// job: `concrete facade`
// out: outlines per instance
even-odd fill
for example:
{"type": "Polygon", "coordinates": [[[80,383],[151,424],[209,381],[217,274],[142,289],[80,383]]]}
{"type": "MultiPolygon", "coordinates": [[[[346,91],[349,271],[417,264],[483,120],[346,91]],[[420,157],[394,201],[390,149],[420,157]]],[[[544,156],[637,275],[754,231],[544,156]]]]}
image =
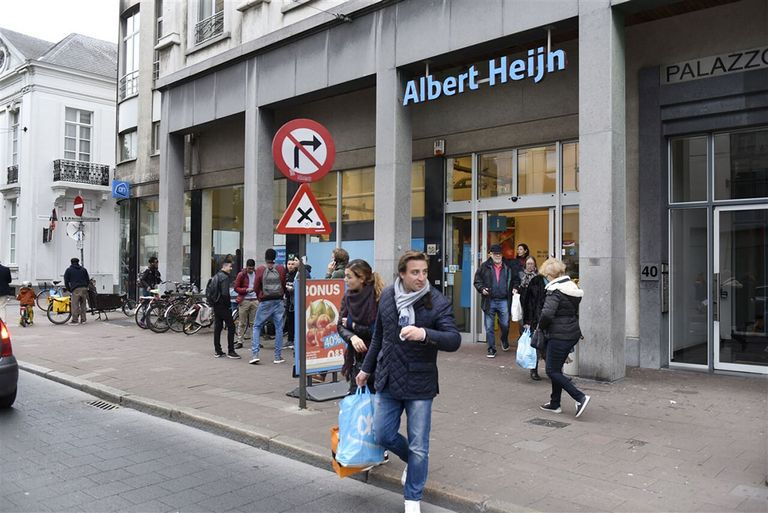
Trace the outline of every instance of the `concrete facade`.
{"type": "MultiPolygon", "coordinates": [[[[382,2],[356,0],[329,3],[324,9],[352,18],[350,23],[299,6],[276,17],[276,3],[249,3],[243,12],[224,2],[224,36],[198,45],[190,44],[189,21],[195,2],[164,5],[164,38],[160,42],[160,73],[155,92],[162,91],[161,148],[173,143],[175,158],[160,158],[161,233],[183,225],[183,210],[169,197],[204,188],[244,184],[243,253],[260,260],[264,248],[273,245],[273,212],[276,199],[272,195],[272,181],[279,176],[272,163],[271,140],[279,125],[296,117],[310,117],[329,127],[337,146],[336,170],[375,166],[375,268],[391,278],[398,255],[410,245],[410,162],[431,157],[434,140],[445,139],[447,155],[454,156],[573,140],[579,141],[579,193],[557,199],[557,205],[579,205],[580,283],[587,293],[582,314],[586,343],[580,345],[580,374],[597,379],[620,380],[626,365],[657,368],[669,365],[669,346],[657,283],[639,281],[638,265],[647,258],[663,263],[666,252],[666,160],[645,151],[649,140],[639,129],[644,124],[661,124],[657,112],[638,108],[647,88],[658,88],[658,77],[645,68],[761,45],[768,35],[765,1],[753,0],[689,6],[690,11],[670,15],[663,2],[588,0],[563,0],[531,3],[521,0],[487,1],[481,10],[470,0],[434,0],[382,2]],[[552,30],[552,48],[562,48],[567,54],[567,68],[536,83],[529,79],[403,107],[404,82],[432,70],[440,77],[503,56],[524,58],[527,49],[547,44],[547,27],[552,30]],[[646,189],[655,202],[649,206],[641,200],[646,189]]],[[[524,209],[539,205],[540,199],[522,197],[515,203],[498,198],[480,201],[466,210],[524,209]]],[[[160,249],[167,276],[175,276],[180,245],[170,233],[160,249]]]]}

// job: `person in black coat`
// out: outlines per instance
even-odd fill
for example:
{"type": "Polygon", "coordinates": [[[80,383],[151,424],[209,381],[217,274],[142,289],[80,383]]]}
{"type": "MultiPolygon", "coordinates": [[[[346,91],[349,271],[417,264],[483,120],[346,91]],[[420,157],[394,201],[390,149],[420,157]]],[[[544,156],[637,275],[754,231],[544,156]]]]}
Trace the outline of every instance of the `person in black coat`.
{"type": "Polygon", "coordinates": [[[89,291],[90,279],[88,272],[79,262],[79,258],[75,257],[71,259],[71,264],[64,274],[64,280],[65,288],[71,292],[71,309],[72,317],[71,324],[86,323],[88,291],[89,291]]]}
{"type": "Polygon", "coordinates": [[[562,369],[570,353],[582,336],[579,323],[579,306],[584,293],[565,273],[566,265],[558,259],[550,258],[542,264],[540,271],[549,281],[546,287],[546,297],[539,318],[539,327],[546,333],[546,371],[551,380],[552,390],[549,402],[539,407],[543,410],[561,414],[561,395],[563,388],[576,402],[576,418],[581,417],[590,400],[590,396],[583,393],[562,373],[562,369]]]}
{"type": "Polygon", "coordinates": [[[215,358],[226,357],[234,359],[240,359],[240,356],[235,352],[234,343],[236,328],[232,316],[230,293],[230,288],[232,280],[231,275],[233,267],[233,262],[231,256],[226,256],[223,260],[220,269],[212,279],[212,284],[218,291],[212,306],[214,314],[214,330],[213,339],[215,354],[215,358]],[[227,337],[228,349],[227,354],[223,352],[220,340],[222,331],[225,323],[227,328],[227,337]]]}
{"type": "Polygon", "coordinates": [[[12,276],[9,268],[1,264],[0,265],[0,318],[7,320],[6,313],[6,306],[12,295],[10,284],[12,280],[12,276]]]}
{"type": "Polygon", "coordinates": [[[403,473],[405,512],[419,512],[423,490],[427,480],[432,401],[439,392],[437,361],[437,351],[455,351],[460,348],[461,338],[454,321],[452,303],[444,295],[430,287],[427,276],[428,260],[425,254],[409,250],[398,261],[398,276],[394,284],[383,291],[379,303],[374,332],[368,352],[356,380],[358,386],[364,386],[371,374],[376,373],[375,384],[376,390],[373,429],[377,442],[407,463],[403,473]],[[398,432],[403,410],[407,414],[408,435],[407,439],[398,432]]]}
{"type": "MultiPolygon", "coordinates": [[[[538,273],[535,257],[528,257],[526,261],[526,267],[520,274],[520,294],[521,304],[523,311],[523,320],[521,330],[528,329],[533,333],[538,325],[541,310],[543,306],[545,298],[545,280],[543,276],[538,273]]],[[[530,378],[535,381],[540,381],[541,379],[538,373],[538,360],[544,358],[544,354],[537,348],[537,367],[530,370],[530,378]]]]}
{"type": "Polygon", "coordinates": [[[473,285],[481,295],[481,308],[483,312],[487,344],[487,357],[492,358],[496,357],[495,332],[495,322],[497,317],[501,333],[500,338],[503,351],[509,351],[508,337],[510,322],[510,309],[513,293],[519,286],[519,272],[515,271],[512,266],[503,261],[501,245],[495,244],[490,247],[488,260],[483,263],[475,273],[473,285]]]}
{"type": "MultiPolygon", "coordinates": [[[[340,313],[337,325],[337,331],[346,344],[342,374],[350,383],[350,394],[354,394],[357,388],[355,379],[361,368],[372,339],[378,308],[378,302],[384,287],[382,279],[364,259],[354,259],[348,263],[345,269],[345,278],[346,290],[341,305],[340,313]]],[[[368,379],[367,384],[371,392],[375,393],[375,374],[371,373],[368,379]]]]}

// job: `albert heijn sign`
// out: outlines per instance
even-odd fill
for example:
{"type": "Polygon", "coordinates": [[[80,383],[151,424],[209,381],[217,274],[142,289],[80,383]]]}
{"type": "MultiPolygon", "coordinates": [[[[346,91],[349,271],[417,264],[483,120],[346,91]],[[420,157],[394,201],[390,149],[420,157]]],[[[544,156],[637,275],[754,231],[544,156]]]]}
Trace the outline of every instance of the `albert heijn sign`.
{"type": "Polygon", "coordinates": [[[276,227],[277,233],[290,234],[331,234],[331,228],[308,184],[324,177],[332,168],[335,158],[335,146],[329,131],[319,123],[308,119],[297,119],[288,122],[278,130],[273,140],[272,148],[274,161],[281,173],[291,180],[301,184],[276,227]]]}

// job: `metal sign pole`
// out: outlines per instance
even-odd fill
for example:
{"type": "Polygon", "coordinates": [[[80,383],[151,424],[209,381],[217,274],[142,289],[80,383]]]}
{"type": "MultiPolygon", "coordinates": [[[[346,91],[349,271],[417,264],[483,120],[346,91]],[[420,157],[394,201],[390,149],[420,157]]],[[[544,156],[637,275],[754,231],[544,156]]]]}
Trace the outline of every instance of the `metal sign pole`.
{"type": "Polygon", "coordinates": [[[84,225],[82,221],[81,222],[80,220],[78,228],[80,233],[79,250],[80,248],[80,265],[84,267],[84,233],[83,228],[84,230],[84,225]]]}
{"type": "Polygon", "coordinates": [[[297,337],[299,348],[299,409],[306,409],[307,392],[306,345],[306,272],[304,261],[309,235],[304,235],[299,237],[299,265],[298,269],[299,279],[299,292],[298,305],[295,311],[299,318],[299,323],[297,337]]]}

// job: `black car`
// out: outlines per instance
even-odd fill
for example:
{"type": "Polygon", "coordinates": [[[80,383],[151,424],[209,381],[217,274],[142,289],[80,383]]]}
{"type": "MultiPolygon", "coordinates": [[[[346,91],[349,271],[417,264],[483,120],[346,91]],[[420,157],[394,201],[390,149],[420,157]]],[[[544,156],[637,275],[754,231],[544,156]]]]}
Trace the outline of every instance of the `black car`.
{"type": "Polygon", "coordinates": [[[0,408],[10,408],[15,401],[17,392],[18,372],[18,365],[16,359],[13,355],[10,334],[4,321],[0,318],[0,408]]]}

